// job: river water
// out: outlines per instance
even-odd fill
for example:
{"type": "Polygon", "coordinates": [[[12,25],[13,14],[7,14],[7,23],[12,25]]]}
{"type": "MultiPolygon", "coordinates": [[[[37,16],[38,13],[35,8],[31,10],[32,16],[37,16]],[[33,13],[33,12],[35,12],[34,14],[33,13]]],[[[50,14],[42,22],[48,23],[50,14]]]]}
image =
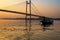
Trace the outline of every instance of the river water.
{"type": "MultiPolygon", "coordinates": [[[[25,23],[25,21],[23,20],[0,20],[0,40],[27,40],[28,37],[26,37],[27,34],[25,33],[27,33],[25,29],[26,28],[25,23]]],[[[43,31],[42,26],[41,26],[39,21],[37,20],[33,21],[35,20],[32,20],[32,25],[31,29],[32,27],[31,31],[31,35],[30,36],[31,40],[60,40],[60,21],[55,21],[53,22],[55,23],[48,28],[53,30],[47,30],[43,31]]],[[[28,25],[29,27],[29,22],[28,25]]]]}

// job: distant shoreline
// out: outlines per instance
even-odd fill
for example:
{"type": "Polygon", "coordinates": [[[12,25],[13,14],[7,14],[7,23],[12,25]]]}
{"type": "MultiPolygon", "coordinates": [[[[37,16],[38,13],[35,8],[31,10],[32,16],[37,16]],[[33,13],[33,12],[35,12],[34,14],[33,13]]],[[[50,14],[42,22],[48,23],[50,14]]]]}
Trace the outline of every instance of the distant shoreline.
{"type": "MultiPolygon", "coordinates": [[[[0,20],[26,20],[26,18],[0,18],[0,20]]],[[[31,20],[40,20],[42,19],[36,18],[31,18],[31,20]]],[[[60,18],[51,18],[54,20],[60,20],[60,18]]],[[[30,20],[30,18],[27,18],[27,20],[30,20]]]]}

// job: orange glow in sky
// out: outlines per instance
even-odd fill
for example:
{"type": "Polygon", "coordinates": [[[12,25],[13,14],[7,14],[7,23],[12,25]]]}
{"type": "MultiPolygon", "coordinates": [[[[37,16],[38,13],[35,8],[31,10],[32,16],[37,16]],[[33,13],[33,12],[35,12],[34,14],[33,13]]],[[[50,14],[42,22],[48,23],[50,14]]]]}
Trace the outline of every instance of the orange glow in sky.
{"type": "MultiPolygon", "coordinates": [[[[41,13],[36,13],[32,11],[32,13],[43,16],[52,17],[60,17],[60,13],[59,9],[60,11],[59,7],[60,5],[56,5],[59,4],[58,1],[59,0],[55,0],[55,2],[51,0],[37,0],[37,3],[36,0],[32,0],[32,1],[35,5],[39,11],[41,13]]],[[[27,11],[26,10],[25,2],[26,3],[25,1],[27,0],[0,0],[0,9],[4,9],[17,11],[23,12],[27,11]],[[21,3],[23,4],[18,4],[21,3]],[[24,3],[22,3],[23,1],[24,3]]],[[[6,12],[0,12],[0,18],[4,17],[2,18],[6,17],[10,17],[9,18],[14,17],[19,17],[24,15],[22,15],[10,14],[6,12]],[[10,15],[11,15],[12,16],[10,16],[10,15]]],[[[35,8],[35,10],[36,10],[36,9],[35,8]]]]}

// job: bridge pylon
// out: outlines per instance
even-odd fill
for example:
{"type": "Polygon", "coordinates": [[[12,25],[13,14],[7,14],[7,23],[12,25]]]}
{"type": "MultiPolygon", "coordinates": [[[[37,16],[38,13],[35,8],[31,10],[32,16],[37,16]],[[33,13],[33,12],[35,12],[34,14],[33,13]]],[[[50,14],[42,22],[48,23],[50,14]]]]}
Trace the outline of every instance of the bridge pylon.
{"type": "Polygon", "coordinates": [[[26,0],[26,23],[27,35],[27,40],[31,40],[30,39],[31,27],[32,26],[31,21],[31,0],[26,0]],[[29,21],[29,27],[28,24],[28,19],[27,21],[28,15],[27,16],[28,11],[29,10],[30,15],[29,18],[30,18],[29,21]],[[28,8],[28,7],[29,7],[30,8],[28,8]]]}

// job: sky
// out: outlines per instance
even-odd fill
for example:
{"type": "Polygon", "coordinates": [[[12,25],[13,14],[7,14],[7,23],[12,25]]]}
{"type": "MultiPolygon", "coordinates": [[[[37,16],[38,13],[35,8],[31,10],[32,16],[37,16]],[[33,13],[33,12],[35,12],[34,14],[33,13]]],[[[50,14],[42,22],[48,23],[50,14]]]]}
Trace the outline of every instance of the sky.
{"type": "MultiPolygon", "coordinates": [[[[32,11],[32,15],[34,13],[34,14],[43,16],[56,18],[60,18],[60,0],[32,0],[32,2],[35,6],[39,12],[40,13],[35,13],[32,11]]],[[[26,8],[25,10],[26,7],[25,6],[26,1],[25,3],[26,0],[0,0],[0,9],[15,10],[16,11],[25,12],[26,8]],[[22,3],[22,4],[21,5],[21,3],[22,3]]],[[[7,18],[17,17],[24,16],[22,15],[16,14],[12,14],[5,12],[0,12],[0,18],[9,17],[7,18]]],[[[34,8],[34,7],[33,6],[33,8],[34,8]]],[[[36,10],[36,9],[35,8],[35,10],[36,10]]]]}

